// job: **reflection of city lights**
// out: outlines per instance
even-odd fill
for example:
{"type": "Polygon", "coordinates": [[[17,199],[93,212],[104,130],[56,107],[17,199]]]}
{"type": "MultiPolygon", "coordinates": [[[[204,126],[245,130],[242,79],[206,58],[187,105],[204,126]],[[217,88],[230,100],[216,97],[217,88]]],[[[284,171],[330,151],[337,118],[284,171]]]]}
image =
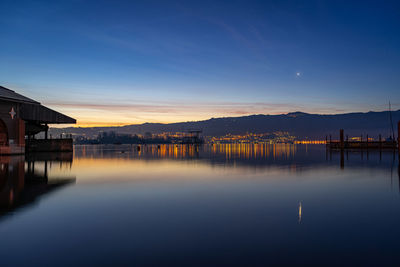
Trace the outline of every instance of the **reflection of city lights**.
{"type": "Polygon", "coordinates": [[[159,145],[148,145],[142,146],[140,150],[136,147],[132,147],[132,152],[136,154],[139,157],[150,155],[161,158],[191,158],[199,156],[199,153],[209,153],[216,156],[223,155],[228,159],[252,159],[271,158],[275,159],[282,158],[288,159],[294,156],[296,152],[296,145],[292,144],[286,144],[282,143],[276,144],[267,144],[241,143],[237,144],[228,143],[224,144],[212,144],[200,146],[192,145],[161,144],[159,145]]]}

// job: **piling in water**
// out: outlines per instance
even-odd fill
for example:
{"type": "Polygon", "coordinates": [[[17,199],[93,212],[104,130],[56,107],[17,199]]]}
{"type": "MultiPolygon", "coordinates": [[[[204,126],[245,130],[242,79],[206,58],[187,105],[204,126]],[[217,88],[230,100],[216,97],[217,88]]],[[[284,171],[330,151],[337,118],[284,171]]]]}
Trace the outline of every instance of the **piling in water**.
{"type": "Polygon", "coordinates": [[[400,162],[400,120],[398,123],[398,137],[397,140],[398,138],[397,142],[398,145],[399,159],[400,162]]]}
{"type": "Polygon", "coordinates": [[[344,147],[344,130],[342,129],[340,129],[340,148],[343,149],[344,147]]]}

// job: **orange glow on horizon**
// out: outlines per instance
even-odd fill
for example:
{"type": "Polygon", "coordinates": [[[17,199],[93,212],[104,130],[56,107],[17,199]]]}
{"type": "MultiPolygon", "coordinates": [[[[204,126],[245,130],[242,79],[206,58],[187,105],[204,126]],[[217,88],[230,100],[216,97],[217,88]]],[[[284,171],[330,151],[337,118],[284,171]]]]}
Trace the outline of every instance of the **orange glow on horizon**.
{"type": "Polygon", "coordinates": [[[349,112],[352,110],[338,110],[334,108],[312,107],[308,107],[290,104],[268,103],[251,103],[229,102],[186,102],[182,103],[165,101],[167,102],[148,102],[116,103],[104,104],[100,103],[96,104],[90,103],[67,103],[57,102],[43,103],[51,108],[76,119],[77,123],[72,127],[96,127],[119,126],[148,123],[172,123],[207,120],[212,118],[233,117],[239,117],[259,114],[272,115],[277,115],[295,112],[300,110],[312,114],[336,114],[339,112],[349,112]]]}

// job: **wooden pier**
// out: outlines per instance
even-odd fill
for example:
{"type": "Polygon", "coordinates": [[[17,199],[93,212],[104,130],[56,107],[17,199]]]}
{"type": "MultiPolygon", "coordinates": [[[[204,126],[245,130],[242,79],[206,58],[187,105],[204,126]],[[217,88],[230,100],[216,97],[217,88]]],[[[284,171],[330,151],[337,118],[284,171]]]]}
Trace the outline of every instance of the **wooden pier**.
{"type": "Polygon", "coordinates": [[[72,138],[61,138],[59,139],[27,139],[26,141],[26,145],[25,149],[27,153],[40,152],[72,152],[73,150],[73,142],[72,138]]]}
{"type": "Polygon", "coordinates": [[[370,139],[367,134],[365,141],[361,136],[359,140],[355,141],[349,141],[348,138],[344,139],[344,131],[342,128],[340,131],[340,140],[334,140],[330,137],[326,137],[326,144],[327,148],[332,149],[380,149],[385,150],[390,149],[394,150],[399,149],[400,152],[400,138],[399,140],[400,132],[400,120],[398,123],[398,136],[397,140],[393,137],[389,140],[382,140],[381,135],[379,135],[379,139],[376,141],[370,139]]]}
{"type": "Polygon", "coordinates": [[[397,142],[395,141],[343,141],[343,142],[335,140],[336,141],[329,141],[327,142],[327,146],[331,149],[393,149],[397,149],[397,142]]]}

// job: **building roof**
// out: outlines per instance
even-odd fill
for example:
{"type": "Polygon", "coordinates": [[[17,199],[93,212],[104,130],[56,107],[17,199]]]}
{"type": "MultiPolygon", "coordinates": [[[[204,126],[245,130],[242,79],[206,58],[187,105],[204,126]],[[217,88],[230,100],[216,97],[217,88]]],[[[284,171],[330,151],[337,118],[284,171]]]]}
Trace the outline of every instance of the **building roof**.
{"type": "Polygon", "coordinates": [[[56,124],[75,124],[76,120],[70,117],[58,112],[39,104],[40,105],[34,104],[22,104],[21,109],[21,113],[20,115],[23,120],[37,123],[56,124]]]}
{"type": "Polygon", "coordinates": [[[0,86],[0,100],[17,103],[21,104],[21,112],[20,116],[23,120],[37,123],[56,124],[75,124],[76,120],[70,117],[46,107],[42,105],[38,102],[29,98],[19,94],[7,88],[0,86]]]}
{"type": "Polygon", "coordinates": [[[0,99],[14,102],[23,103],[40,104],[40,103],[24,96],[19,94],[14,91],[4,87],[0,86],[0,99]]]}

